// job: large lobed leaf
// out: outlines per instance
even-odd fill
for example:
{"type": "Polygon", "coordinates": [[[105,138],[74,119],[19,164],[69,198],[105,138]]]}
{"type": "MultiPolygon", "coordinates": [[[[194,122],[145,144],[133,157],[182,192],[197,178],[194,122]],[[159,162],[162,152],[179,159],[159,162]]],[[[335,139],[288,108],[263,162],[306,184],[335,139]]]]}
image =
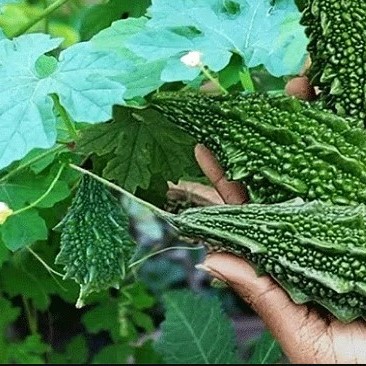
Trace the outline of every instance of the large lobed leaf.
{"type": "Polygon", "coordinates": [[[162,74],[163,81],[192,79],[198,75],[199,70],[185,69],[185,78],[182,77],[183,68],[178,70],[179,59],[182,54],[193,50],[200,51],[203,55],[203,62],[214,71],[218,71],[222,69],[228,64],[233,53],[240,55],[243,59],[246,66],[250,68],[263,64],[271,74],[278,76],[299,73],[305,59],[307,42],[303,29],[299,24],[300,14],[293,0],[285,0],[274,4],[269,0],[233,0],[229,1],[219,0],[178,0],[174,1],[166,0],[155,0],[149,11],[150,19],[143,30],[130,38],[127,42],[127,47],[137,55],[151,62],[156,60],[167,59],[168,63],[162,74]]]}
{"type": "Polygon", "coordinates": [[[186,170],[190,169],[196,164],[192,153],[194,141],[179,129],[162,118],[161,115],[151,110],[137,112],[124,108],[120,108],[115,112],[114,122],[106,124],[95,126],[83,131],[79,147],[80,151],[87,154],[92,153],[102,156],[108,156],[108,162],[103,171],[103,177],[117,181],[119,185],[132,192],[138,187],[145,189],[149,187],[153,175],[160,175],[166,180],[177,180],[185,174],[186,170]]]}
{"type": "Polygon", "coordinates": [[[158,350],[163,356],[165,361],[172,364],[221,364],[240,363],[236,351],[235,335],[229,319],[223,313],[220,304],[217,298],[204,298],[185,290],[172,292],[164,296],[164,301],[166,309],[166,318],[162,325],[162,334],[156,346],[158,350]]]}
{"type": "Polygon", "coordinates": [[[56,117],[53,111],[53,101],[50,94],[58,94],[62,105],[66,108],[72,119],[79,122],[96,123],[106,121],[112,117],[112,105],[123,103],[123,95],[125,88],[120,82],[112,79],[122,69],[128,69],[130,64],[114,54],[95,50],[91,43],[81,43],[73,46],[61,52],[58,61],[52,57],[43,55],[61,45],[61,39],[53,39],[44,34],[28,34],[12,40],[6,39],[0,39],[0,78],[2,82],[0,86],[0,95],[2,102],[0,108],[0,169],[23,157],[34,148],[48,148],[54,145],[56,138],[56,117]]]}

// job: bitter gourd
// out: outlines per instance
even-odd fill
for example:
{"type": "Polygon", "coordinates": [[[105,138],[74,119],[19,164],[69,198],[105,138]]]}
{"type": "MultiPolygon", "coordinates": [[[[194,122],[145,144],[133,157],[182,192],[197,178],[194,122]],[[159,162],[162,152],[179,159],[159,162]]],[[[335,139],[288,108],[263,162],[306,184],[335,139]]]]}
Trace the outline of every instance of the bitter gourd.
{"type": "Polygon", "coordinates": [[[320,86],[322,91],[321,96],[327,107],[341,115],[347,115],[356,117],[366,123],[366,70],[365,66],[366,58],[366,2],[362,0],[306,0],[307,5],[303,13],[301,22],[306,28],[306,33],[309,39],[308,49],[312,63],[308,73],[313,84],[320,86]]]}
{"type": "Polygon", "coordinates": [[[177,215],[159,213],[184,236],[203,239],[211,250],[232,253],[246,258],[254,264],[258,271],[270,274],[288,293],[296,303],[315,302],[325,307],[339,319],[348,322],[360,316],[366,317],[366,213],[364,204],[356,206],[342,206],[327,204],[320,201],[305,203],[300,198],[292,201],[279,204],[271,204],[223,205],[189,209],[177,215]]]}
{"type": "Polygon", "coordinates": [[[252,203],[273,203],[280,202],[296,197],[301,197],[307,201],[318,199],[336,204],[354,204],[366,202],[366,133],[363,127],[358,127],[347,119],[303,101],[288,96],[272,96],[264,94],[231,94],[227,96],[210,96],[198,94],[159,93],[152,100],[152,105],[171,121],[179,126],[213,151],[226,172],[229,179],[246,181],[252,203]]]}
{"type": "Polygon", "coordinates": [[[134,253],[135,245],[128,233],[128,217],[117,200],[104,185],[88,175],[84,175],[79,185],[78,189],[65,217],[54,229],[61,229],[61,246],[60,251],[56,258],[54,263],[64,265],[65,272],[64,279],[70,278],[75,280],[80,286],[80,294],[76,306],[79,307],[83,306],[85,298],[92,292],[107,289],[111,287],[118,288],[121,280],[124,276],[127,264],[134,253]]]}

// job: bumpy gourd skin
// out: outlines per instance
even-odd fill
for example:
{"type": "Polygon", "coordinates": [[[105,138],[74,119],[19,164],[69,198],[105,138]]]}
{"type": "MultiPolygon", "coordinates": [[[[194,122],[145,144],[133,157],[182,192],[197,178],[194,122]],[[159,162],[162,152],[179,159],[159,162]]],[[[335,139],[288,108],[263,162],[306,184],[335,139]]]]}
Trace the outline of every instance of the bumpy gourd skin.
{"type": "Polygon", "coordinates": [[[224,169],[229,179],[244,181],[249,189],[251,201],[259,203],[270,203],[281,202],[296,197],[301,197],[307,201],[318,199],[336,204],[354,204],[366,202],[366,131],[361,127],[357,127],[357,122],[318,108],[312,104],[285,96],[271,96],[264,94],[234,94],[214,97],[196,94],[181,95],[166,93],[158,93],[152,101],[152,106],[157,109],[171,121],[179,126],[213,151],[224,169]]]}
{"type": "Polygon", "coordinates": [[[307,0],[307,6],[304,11],[301,23],[306,26],[306,33],[309,39],[308,49],[312,63],[309,73],[312,84],[320,87],[322,91],[321,96],[327,107],[341,115],[346,115],[356,117],[366,123],[366,12],[366,1],[362,0],[307,0]]]}
{"type": "Polygon", "coordinates": [[[79,185],[78,190],[66,215],[56,228],[61,230],[61,249],[54,262],[63,265],[66,272],[64,278],[73,278],[80,286],[80,294],[76,307],[82,307],[85,298],[92,292],[104,290],[112,286],[118,288],[125,271],[125,265],[130,259],[135,249],[135,245],[128,234],[128,217],[122,210],[120,203],[103,184],[85,174],[79,185]]]}
{"type": "Polygon", "coordinates": [[[189,209],[178,215],[173,216],[168,219],[179,231],[182,235],[203,239],[212,250],[228,252],[245,257],[255,264],[258,271],[269,274],[281,284],[296,303],[314,301],[324,306],[342,321],[348,322],[360,316],[366,316],[366,242],[365,205],[349,207],[330,205],[317,201],[304,204],[300,198],[283,204],[259,205],[255,204],[245,205],[226,205],[189,209]]]}

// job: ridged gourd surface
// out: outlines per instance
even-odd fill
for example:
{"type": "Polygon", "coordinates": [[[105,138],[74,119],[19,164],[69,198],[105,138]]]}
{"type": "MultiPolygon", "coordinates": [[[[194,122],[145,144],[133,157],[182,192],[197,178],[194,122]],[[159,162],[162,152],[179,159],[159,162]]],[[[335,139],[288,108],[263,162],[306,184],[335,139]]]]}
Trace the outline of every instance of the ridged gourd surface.
{"type": "Polygon", "coordinates": [[[80,295],[78,303],[81,307],[84,299],[90,292],[103,290],[111,286],[118,288],[120,281],[124,277],[125,265],[130,259],[135,249],[135,245],[128,235],[128,217],[122,210],[120,202],[111,194],[106,186],[89,176],[84,175],[69,209],[66,215],[56,228],[61,230],[61,246],[60,251],[56,258],[55,263],[64,265],[65,272],[65,278],[73,278],[80,286],[80,295]]]}
{"type": "Polygon", "coordinates": [[[283,204],[260,205],[255,204],[231,206],[227,205],[189,209],[182,213],[171,217],[169,221],[185,236],[203,239],[213,251],[229,252],[246,258],[256,265],[257,270],[271,275],[285,288],[295,302],[300,303],[315,301],[328,309],[341,320],[347,322],[366,314],[366,261],[366,244],[365,205],[349,207],[330,205],[317,201],[304,204],[300,198],[283,204]]]}
{"type": "Polygon", "coordinates": [[[308,74],[313,85],[319,86],[323,90],[321,94],[326,106],[338,114],[356,117],[366,123],[366,4],[365,0],[307,0],[307,6],[303,13],[301,22],[306,28],[306,34],[309,39],[308,49],[312,63],[308,74]]]}
{"type": "Polygon", "coordinates": [[[349,118],[344,118],[309,103],[291,97],[262,94],[231,94],[227,96],[210,96],[199,94],[159,93],[152,100],[152,106],[157,109],[166,117],[213,151],[226,173],[229,179],[244,181],[248,188],[252,202],[261,203],[275,203],[298,197],[307,201],[318,199],[336,204],[354,204],[366,202],[366,133],[363,127],[357,126],[357,121],[349,118]]]}

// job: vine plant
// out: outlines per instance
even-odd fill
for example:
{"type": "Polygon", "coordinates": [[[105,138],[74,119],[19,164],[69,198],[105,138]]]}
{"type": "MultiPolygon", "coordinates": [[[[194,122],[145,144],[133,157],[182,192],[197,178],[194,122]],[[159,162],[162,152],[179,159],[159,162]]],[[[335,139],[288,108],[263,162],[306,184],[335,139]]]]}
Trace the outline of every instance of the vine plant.
{"type": "MultiPolygon", "coordinates": [[[[149,338],[141,340],[141,333],[151,334],[157,326],[148,312],[156,301],[133,269],[124,277],[117,292],[106,288],[89,296],[86,301],[86,307],[78,312],[83,328],[70,329],[70,340],[59,344],[45,326],[53,321],[50,307],[57,301],[71,308],[76,304],[78,287],[72,280],[62,281],[63,267],[53,264],[60,247],[60,234],[52,230],[65,215],[81,176],[79,167],[90,170],[109,186],[120,187],[157,205],[164,204],[168,181],[189,180],[204,180],[193,156],[194,140],[148,107],[148,96],[161,90],[196,89],[210,85],[222,93],[229,93],[233,90],[283,90],[286,77],[299,73],[305,61],[307,40],[299,23],[300,14],[294,1],[220,0],[205,1],[167,0],[142,1],[100,0],[91,4],[85,0],[0,0],[0,97],[0,363],[58,362],[80,363],[91,362],[122,363],[133,360],[138,363],[170,362],[229,363],[239,361],[232,328],[217,299],[201,298],[186,291],[170,293],[164,296],[166,315],[162,337],[156,342],[149,338]],[[200,321],[206,321],[207,307],[216,318],[209,327],[222,323],[222,332],[216,336],[214,329],[201,333],[200,321]],[[91,336],[102,331],[108,331],[107,344],[93,351],[91,336]],[[192,342],[192,348],[182,350],[180,342],[183,333],[201,340],[199,344],[192,342]],[[21,322],[23,316],[27,320],[28,328],[13,336],[9,336],[9,327],[21,322]],[[183,322],[191,327],[191,336],[187,330],[176,326],[183,322]],[[212,345],[218,342],[228,345],[215,351],[212,345]]],[[[278,347],[273,347],[273,340],[266,335],[261,346],[274,349],[273,358],[259,359],[269,363],[280,356],[278,347]]],[[[261,351],[257,349],[253,363],[257,361],[261,351]]],[[[134,258],[136,266],[146,259],[134,258]]]]}

